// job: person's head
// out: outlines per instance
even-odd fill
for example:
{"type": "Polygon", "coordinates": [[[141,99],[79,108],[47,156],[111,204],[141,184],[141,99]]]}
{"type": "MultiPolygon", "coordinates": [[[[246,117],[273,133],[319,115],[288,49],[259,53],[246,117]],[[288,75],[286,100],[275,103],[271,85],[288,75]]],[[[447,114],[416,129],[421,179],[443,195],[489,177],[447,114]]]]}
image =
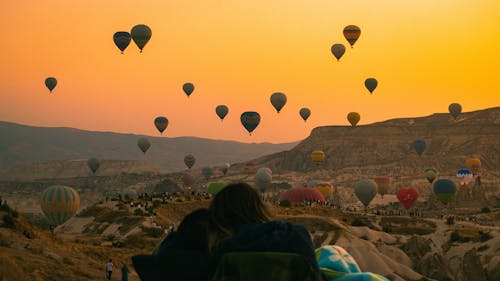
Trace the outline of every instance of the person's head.
{"type": "MultiPolygon", "coordinates": [[[[200,250],[204,250],[208,248],[208,233],[210,218],[208,210],[203,208],[194,211],[186,216],[180,224],[177,230],[177,240],[180,246],[186,249],[200,250]]],[[[175,224],[171,224],[171,226],[175,226],[175,224]]]]}
{"type": "Polygon", "coordinates": [[[237,232],[241,226],[251,223],[266,222],[271,220],[271,213],[261,199],[258,191],[246,183],[234,183],[227,186],[216,194],[209,207],[210,217],[217,231],[220,232],[225,236],[230,236],[237,232]]]}

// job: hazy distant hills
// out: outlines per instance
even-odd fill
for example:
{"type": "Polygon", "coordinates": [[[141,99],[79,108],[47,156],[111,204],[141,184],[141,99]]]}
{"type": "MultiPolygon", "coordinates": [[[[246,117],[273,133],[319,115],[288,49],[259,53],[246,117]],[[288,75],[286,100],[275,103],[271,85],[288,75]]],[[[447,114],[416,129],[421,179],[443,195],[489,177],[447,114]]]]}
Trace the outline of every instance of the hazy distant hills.
{"type": "Polygon", "coordinates": [[[474,155],[481,159],[483,166],[483,173],[500,174],[500,107],[487,109],[472,112],[462,113],[456,121],[447,113],[434,114],[426,117],[394,119],[367,125],[358,126],[354,128],[346,126],[326,126],[313,129],[309,137],[290,150],[263,157],[252,161],[259,166],[266,166],[281,172],[292,171],[312,173],[321,169],[331,177],[351,177],[381,175],[400,176],[422,175],[424,167],[436,167],[442,175],[454,175],[458,169],[463,167],[466,159],[474,155]],[[411,143],[418,138],[424,138],[427,142],[427,149],[420,158],[411,147],[411,143]],[[325,163],[317,167],[310,159],[311,152],[318,149],[326,153],[325,163]]]}
{"type": "Polygon", "coordinates": [[[206,165],[221,165],[225,163],[235,163],[293,148],[297,143],[272,144],[268,143],[253,143],[249,144],[232,141],[215,140],[190,137],[169,138],[165,137],[147,137],[151,143],[151,147],[144,156],[137,146],[137,140],[143,136],[138,135],[107,132],[97,132],[66,128],[35,127],[5,122],[0,122],[0,167],[4,173],[10,169],[10,173],[44,172],[49,176],[82,176],[89,175],[85,161],[90,157],[108,160],[137,160],[135,161],[107,161],[103,163],[101,173],[106,174],[117,172],[134,172],[155,171],[166,172],[179,171],[185,169],[183,159],[186,154],[194,154],[197,160],[194,168],[199,168],[206,165]],[[32,165],[27,163],[37,163],[32,165]]]}

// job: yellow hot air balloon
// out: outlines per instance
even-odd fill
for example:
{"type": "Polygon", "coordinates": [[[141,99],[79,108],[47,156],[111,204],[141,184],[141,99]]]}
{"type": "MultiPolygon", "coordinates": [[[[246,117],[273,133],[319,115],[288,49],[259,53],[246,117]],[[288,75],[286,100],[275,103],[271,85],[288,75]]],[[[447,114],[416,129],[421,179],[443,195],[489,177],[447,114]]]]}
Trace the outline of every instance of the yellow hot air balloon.
{"type": "Polygon", "coordinates": [[[481,167],[481,160],[478,158],[473,157],[466,160],[465,165],[468,169],[472,171],[475,176],[479,171],[481,167]]]}
{"type": "Polygon", "coordinates": [[[356,112],[349,112],[347,116],[347,120],[351,123],[352,127],[355,127],[360,120],[360,114],[356,112]]]}
{"type": "Polygon", "coordinates": [[[76,214],[79,208],[80,200],[78,193],[72,188],[65,186],[57,185],[49,187],[42,192],[41,201],[41,208],[43,212],[46,216],[50,223],[55,226],[62,224],[76,214]]]}
{"type": "Polygon", "coordinates": [[[320,164],[324,162],[325,154],[323,151],[319,150],[316,150],[311,153],[311,157],[312,161],[316,164],[320,164]]]}
{"type": "Polygon", "coordinates": [[[317,190],[326,198],[330,197],[333,193],[334,189],[333,184],[332,186],[330,182],[318,182],[315,187],[312,188],[317,190]]]}

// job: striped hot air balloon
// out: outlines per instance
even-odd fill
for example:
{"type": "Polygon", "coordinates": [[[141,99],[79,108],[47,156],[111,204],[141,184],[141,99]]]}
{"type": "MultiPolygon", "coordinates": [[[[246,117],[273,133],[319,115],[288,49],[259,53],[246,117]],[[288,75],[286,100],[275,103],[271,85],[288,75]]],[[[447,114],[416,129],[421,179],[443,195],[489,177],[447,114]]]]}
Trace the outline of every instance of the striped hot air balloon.
{"type": "Polygon", "coordinates": [[[73,188],[65,186],[59,185],[49,187],[42,192],[41,201],[41,208],[43,212],[51,224],[55,226],[62,224],[76,214],[78,210],[80,203],[80,199],[78,194],[73,188]]]}
{"type": "Polygon", "coordinates": [[[344,36],[351,46],[352,48],[360,36],[361,32],[360,28],[358,26],[354,25],[349,25],[345,27],[343,31],[344,36]]]}

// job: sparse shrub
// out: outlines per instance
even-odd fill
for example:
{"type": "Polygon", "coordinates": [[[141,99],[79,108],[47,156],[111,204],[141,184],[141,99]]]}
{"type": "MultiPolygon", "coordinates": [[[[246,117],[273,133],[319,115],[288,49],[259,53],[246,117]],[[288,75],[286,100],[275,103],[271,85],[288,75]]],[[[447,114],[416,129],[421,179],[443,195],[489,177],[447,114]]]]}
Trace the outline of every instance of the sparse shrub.
{"type": "Polygon", "coordinates": [[[183,202],[183,200],[179,198],[178,198],[174,201],[179,202],[183,202]]]}
{"type": "Polygon", "coordinates": [[[280,201],[280,206],[285,207],[291,207],[291,202],[287,200],[283,200],[285,201],[280,201]]]}
{"type": "Polygon", "coordinates": [[[3,203],[5,204],[0,205],[0,212],[10,212],[11,209],[10,208],[8,204],[7,203],[3,203]]]}
{"type": "Polygon", "coordinates": [[[390,226],[386,225],[384,226],[383,226],[382,230],[384,231],[382,232],[390,233],[392,232],[392,228],[390,226]]]}
{"type": "Polygon", "coordinates": [[[353,226],[367,226],[361,219],[357,218],[353,220],[351,224],[353,226]]]}
{"type": "Polygon", "coordinates": [[[113,242],[112,243],[112,247],[116,248],[120,248],[124,246],[126,244],[123,242],[119,241],[115,241],[113,242]]]}
{"type": "Polygon", "coordinates": [[[116,237],[114,236],[116,235],[110,234],[106,236],[105,239],[105,240],[110,242],[114,240],[115,240],[116,237]]]}
{"type": "Polygon", "coordinates": [[[479,236],[480,242],[485,242],[491,239],[492,239],[491,233],[480,230],[479,232],[479,236]]]}
{"type": "Polygon", "coordinates": [[[450,236],[450,242],[458,242],[461,238],[459,234],[457,233],[459,232],[453,231],[450,236]]]}
{"type": "Polygon", "coordinates": [[[477,249],[479,253],[480,252],[487,250],[488,248],[489,250],[489,245],[487,244],[481,246],[477,249]]]}
{"type": "Polygon", "coordinates": [[[448,217],[446,221],[446,224],[449,225],[453,225],[454,223],[454,218],[452,217],[448,217]]]}
{"type": "Polygon", "coordinates": [[[15,227],[15,223],[14,218],[9,214],[7,214],[3,216],[3,225],[6,227],[12,228],[15,227]]]}
{"type": "Polygon", "coordinates": [[[163,234],[164,233],[162,229],[161,228],[149,227],[142,227],[143,232],[147,235],[151,237],[158,238],[160,238],[163,234]]]}
{"type": "Polygon", "coordinates": [[[19,214],[17,210],[11,209],[11,212],[10,212],[13,218],[18,218],[19,214]]]}
{"type": "Polygon", "coordinates": [[[75,264],[71,261],[72,260],[66,257],[63,258],[63,263],[67,265],[73,265],[75,264]]]}
{"type": "Polygon", "coordinates": [[[160,207],[162,202],[157,200],[156,200],[154,201],[153,202],[153,208],[157,208],[160,207]]]}
{"type": "Polygon", "coordinates": [[[491,211],[489,207],[484,207],[481,209],[481,213],[490,213],[491,211]]]}
{"type": "Polygon", "coordinates": [[[137,209],[134,211],[134,215],[139,216],[143,216],[145,215],[144,211],[141,210],[143,209],[137,209]]]}

